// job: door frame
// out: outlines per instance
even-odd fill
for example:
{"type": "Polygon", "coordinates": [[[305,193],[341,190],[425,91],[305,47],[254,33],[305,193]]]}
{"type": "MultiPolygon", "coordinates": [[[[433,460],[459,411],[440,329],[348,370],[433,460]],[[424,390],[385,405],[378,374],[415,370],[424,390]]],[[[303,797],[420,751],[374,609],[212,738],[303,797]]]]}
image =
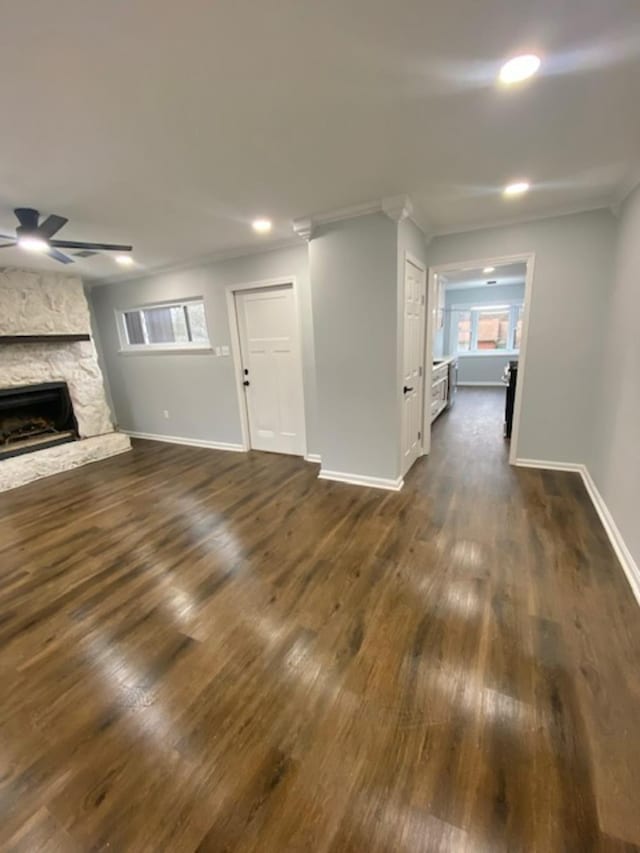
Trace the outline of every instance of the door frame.
{"type": "Polygon", "coordinates": [[[426,327],[423,331],[423,369],[422,410],[420,414],[420,422],[422,426],[418,458],[425,453],[424,447],[425,435],[424,429],[425,413],[425,401],[427,365],[426,356],[427,351],[426,334],[428,327],[427,319],[429,302],[429,273],[427,264],[407,249],[403,252],[402,273],[402,286],[400,292],[399,319],[400,328],[398,338],[400,345],[398,356],[398,375],[397,379],[398,395],[398,402],[400,414],[400,431],[399,470],[402,478],[408,471],[403,471],[404,465],[402,439],[402,431],[404,414],[402,389],[403,383],[404,353],[404,324],[406,272],[406,263],[410,262],[425,275],[425,297],[423,321],[426,327]]]}
{"type": "MultiPolygon", "coordinates": [[[[531,301],[534,278],[535,260],[535,252],[525,252],[517,254],[487,257],[468,260],[464,259],[454,262],[429,267],[427,290],[428,310],[425,314],[426,326],[425,376],[424,397],[432,382],[433,360],[433,342],[434,312],[438,310],[435,303],[437,275],[458,270],[462,267],[483,268],[487,266],[496,266],[512,263],[525,263],[526,267],[523,322],[514,410],[512,433],[509,454],[509,465],[515,465],[518,457],[518,447],[520,432],[523,389],[526,378],[526,357],[528,345],[531,301]]],[[[431,446],[431,421],[425,408],[423,436],[423,454],[429,454],[431,446]]]]}
{"type": "Polygon", "coordinates": [[[250,290],[267,289],[277,287],[291,287],[293,298],[296,323],[298,356],[300,373],[302,400],[302,435],[303,457],[307,457],[307,434],[304,377],[302,326],[296,276],[291,275],[245,283],[227,285],[225,289],[230,336],[230,341],[240,418],[243,450],[247,451],[251,450],[248,407],[243,384],[244,379],[236,297],[237,293],[250,290]]]}

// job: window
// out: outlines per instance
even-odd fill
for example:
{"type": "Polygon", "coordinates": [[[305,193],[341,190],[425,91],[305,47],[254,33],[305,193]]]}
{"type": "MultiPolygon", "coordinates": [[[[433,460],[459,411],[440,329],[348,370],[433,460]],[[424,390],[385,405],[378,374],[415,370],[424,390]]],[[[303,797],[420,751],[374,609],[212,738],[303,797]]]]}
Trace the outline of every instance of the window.
{"type": "Polygon", "coordinates": [[[509,320],[510,314],[509,309],[485,309],[477,311],[477,336],[476,349],[481,350],[503,350],[507,348],[509,329],[509,320]]]}
{"type": "Polygon", "coordinates": [[[469,351],[471,347],[471,311],[458,311],[457,336],[457,351],[462,352],[469,351]]]}
{"type": "Polygon", "coordinates": [[[523,305],[488,305],[487,306],[463,307],[454,308],[452,314],[453,322],[452,335],[456,341],[456,353],[510,352],[518,352],[520,347],[522,327],[523,305]]]}
{"type": "Polygon", "coordinates": [[[200,298],[188,301],[168,304],[147,306],[120,312],[119,317],[122,342],[125,349],[183,349],[209,347],[209,341],[204,304],[200,298]]]}

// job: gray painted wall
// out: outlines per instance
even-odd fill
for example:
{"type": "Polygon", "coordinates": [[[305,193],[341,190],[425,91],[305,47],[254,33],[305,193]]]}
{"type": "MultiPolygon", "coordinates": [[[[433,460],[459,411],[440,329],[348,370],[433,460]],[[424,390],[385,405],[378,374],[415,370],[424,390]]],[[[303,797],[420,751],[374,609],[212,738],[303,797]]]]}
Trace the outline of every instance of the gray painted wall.
{"type": "Polygon", "coordinates": [[[513,356],[492,354],[477,356],[462,356],[458,358],[458,385],[493,385],[502,386],[501,378],[505,367],[513,356]]]}
{"type": "Polygon", "coordinates": [[[296,276],[302,328],[303,366],[308,452],[317,452],[317,426],[313,332],[307,244],[297,246],[195,267],[179,271],[160,273],[122,283],[94,286],[90,292],[90,301],[104,368],[107,375],[115,419],[121,428],[132,431],[236,444],[242,440],[233,362],[231,357],[217,357],[212,353],[121,353],[115,318],[115,310],[161,301],[197,296],[204,296],[211,346],[231,344],[226,301],[226,286],[289,276],[296,276]],[[167,421],[161,412],[166,409],[171,414],[167,421]]]}
{"type": "Polygon", "coordinates": [[[326,225],[314,233],[309,245],[310,269],[312,288],[320,444],[323,469],[347,473],[394,479],[399,476],[399,432],[397,380],[398,225],[380,213],[326,225]]]}
{"type": "Polygon", "coordinates": [[[435,238],[429,246],[430,265],[480,260],[485,258],[533,251],[536,255],[535,274],[530,311],[530,325],[519,448],[519,458],[580,463],[589,457],[593,444],[593,387],[588,378],[598,374],[602,358],[601,319],[605,310],[615,243],[616,220],[608,209],[515,225],[435,238]]]}
{"type": "MultiPolygon", "coordinates": [[[[472,306],[523,303],[524,299],[525,286],[524,281],[520,284],[501,285],[452,290],[445,290],[445,313],[444,346],[446,354],[454,354],[451,333],[451,314],[453,306],[460,305],[472,306]]],[[[458,379],[460,384],[493,383],[500,386],[503,369],[513,355],[486,353],[482,355],[459,355],[459,370],[458,379]]]]}
{"type": "Polygon", "coordinates": [[[627,199],[621,214],[613,276],[609,276],[609,309],[604,322],[599,323],[599,332],[604,331],[604,352],[599,392],[593,394],[593,405],[597,420],[593,451],[588,461],[588,467],[636,563],[640,565],[640,402],[640,336],[637,331],[640,314],[640,187],[627,199]]]}

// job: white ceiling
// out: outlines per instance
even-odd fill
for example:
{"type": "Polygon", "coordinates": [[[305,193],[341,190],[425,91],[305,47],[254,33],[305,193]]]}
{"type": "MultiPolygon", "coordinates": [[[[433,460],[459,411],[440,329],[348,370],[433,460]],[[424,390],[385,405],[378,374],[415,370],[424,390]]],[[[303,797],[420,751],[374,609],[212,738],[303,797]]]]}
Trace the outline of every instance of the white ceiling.
{"type": "MultiPolygon", "coordinates": [[[[215,0],[108,0],[25,0],[4,5],[0,35],[0,231],[13,230],[12,207],[29,206],[70,217],[61,238],[133,242],[140,269],[178,263],[235,247],[289,239],[293,218],[409,192],[420,220],[432,232],[450,231],[492,222],[602,205],[618,198],[636,175],[640,145],[640,12],[637,0],[455,0],[443,4],[418,0],[215,0]],[[542,74],[515,90],[499,90],[494,80],[504,58],[529,49],[543,55],[542,74]],[[527,197],[505,201],[499,191],[506,181],[526,175],[534,185],[527,197]],[[248,224],[258,214],[272,217],[276,226],[271,237],[255,237],[248,224]]],[[[123,274],[111,259],[99,257],[77,264],[76,270],[88,278],[123,274]]],[[[0,263],[25,265],[24,251],[3,249],[0,263]]],[[[29,262],[53,266],[52,260],[29,257],[29,262]]]]}
{"type": "Polygon", "coordinates": [[[517,284],[524,284],[526,277],[526,264],[521,262],[496,266],[494,272],[487,274],[483,273],[483,268],[462,268],[439,276],[446,290],[462,290],[477,287],[487,286],[487,281],[496,282],[490,286],[517,284]]]}

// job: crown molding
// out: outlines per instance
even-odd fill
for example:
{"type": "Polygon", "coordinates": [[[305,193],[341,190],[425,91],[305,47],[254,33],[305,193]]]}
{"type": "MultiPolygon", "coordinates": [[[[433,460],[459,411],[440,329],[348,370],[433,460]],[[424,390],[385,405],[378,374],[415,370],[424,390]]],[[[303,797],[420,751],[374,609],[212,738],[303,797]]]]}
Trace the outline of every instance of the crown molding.
{"type": "Polygon", "coordinates": [[[418,218],[410,197],[404,193],[399,195],[386,197],[377,200],[323,212],[292,220],[292,227],[295,233],[301,238],[307,240],[311,239],[315,230],[318,226],[355,218],[375,213],[383,213],[398,224],[405,219],[411,219],[414,223],[425,235],[425,239],[429,239],[428,232],[418,218]]]}
{"type": "Polygon", "coordinates": [[[82,276],[84,283],[89,287],[110,284],[114,284],[147,278],[152,276],[189,270],[242,257],[262,254],[299,246],[299,241],[297,237],[291,237],[269,243],[238,246],[219,250],[213,253],[176,263],[147,267],[107,277],[94,277],[82,276]]]}
{"type": "Polygon", "coordinates": [[[397,196],[388,197],[381,199],[381,209],[389,218],[398,223],[407,218],[411,218],[414,212],[413,205],[408,195],[395,195],[397,196]]]}
{"type": "Polygon", "coordinates": [[[640,165],[630,171],[626,179],[622,182],[621,186],[615,196],[610,205],[610,209],[614,216],[619,217],[623,206],[627,199],[640,184],[640,165]]]}
{"type": "Polygon", "coordinates": [[[611,199],[603,200],[586,203],[579,205],[560,208],[550,211],[533,214],[490,220],[486,222],[455,226],[441,229],[436,227],[428,237],[429,242],[434,238],[466,233],[475,231],[486,230],[514,225],[526,224],[530,222],[538,221],[583,213],[594,212],[600,210],[611,210],[612,204],[611,199]]]}
{"type": "Polygon", "coordinates": [[[292,225],[293,229],[297,236],[307,241],[311,239],[315,222],[310,218],[302,218],[300,219],[293,220],[292,225]]]}

